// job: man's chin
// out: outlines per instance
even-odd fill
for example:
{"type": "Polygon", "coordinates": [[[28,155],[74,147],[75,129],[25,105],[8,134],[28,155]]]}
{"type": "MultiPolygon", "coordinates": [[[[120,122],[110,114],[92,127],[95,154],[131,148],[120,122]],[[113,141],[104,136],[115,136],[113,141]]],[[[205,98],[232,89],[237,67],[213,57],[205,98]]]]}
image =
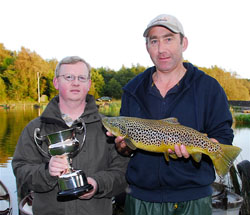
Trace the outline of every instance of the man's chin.
{"type": "Polygon", "coordinates": [[[85,100],[82,96],[78,95],[74,95],[70,97],[69,100],[73,101],[77,101],[75,102],[79,101],[77,102],[85,100]]]}

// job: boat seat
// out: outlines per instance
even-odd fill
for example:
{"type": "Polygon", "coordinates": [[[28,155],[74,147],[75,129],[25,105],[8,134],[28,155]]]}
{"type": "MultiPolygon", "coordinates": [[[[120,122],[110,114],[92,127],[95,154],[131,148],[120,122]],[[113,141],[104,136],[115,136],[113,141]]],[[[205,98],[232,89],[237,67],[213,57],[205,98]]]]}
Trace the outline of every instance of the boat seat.
{"type": "Polygon", "coordinates": [[[6,195],[1,195],[0,198],[0,200],[5,200],[9,199],[9,194],[4,194],[6,195]]]}
{"type": "Polygon", "coordinates": [[[7,215],[11,214],[11,212],[10,208],[8,208],[2,211],[0,211],[0,215],[7,215]]]}

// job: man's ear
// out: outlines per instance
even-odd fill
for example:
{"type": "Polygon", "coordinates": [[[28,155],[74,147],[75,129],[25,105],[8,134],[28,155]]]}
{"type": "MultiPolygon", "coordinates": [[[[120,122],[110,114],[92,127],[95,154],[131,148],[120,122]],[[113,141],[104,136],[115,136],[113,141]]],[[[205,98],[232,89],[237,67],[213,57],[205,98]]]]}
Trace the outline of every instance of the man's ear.
{"type": "Polygon", "coordinates": [[[149,53],[148,48],[148,43],[146,42],[145,44],[147,52],[149,53]]]}
{"type": "Polygon", "coordinates": [[[183,46],[182,50],[183,52],[187,49],[188,45],[188,41],[187,37],[183,37],[182,48],[183,46]]]}
{"type": "Polygon", "coordinates": [[[88,92],[90,90],[92,82],[91,79],[90,79],[88,83],[89,87],[88,85],[88,92]]]}
{"type": "Polygon", "coordinates": [[[53,84],[56,90],[58,90],[58,80],[55,76],[53,79],[53,84]]]}

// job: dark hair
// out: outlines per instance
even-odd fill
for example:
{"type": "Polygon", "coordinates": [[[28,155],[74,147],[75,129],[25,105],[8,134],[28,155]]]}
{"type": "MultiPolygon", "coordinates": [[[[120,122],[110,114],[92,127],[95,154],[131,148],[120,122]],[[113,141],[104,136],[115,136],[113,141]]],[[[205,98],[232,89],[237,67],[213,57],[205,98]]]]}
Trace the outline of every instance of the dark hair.
{"type": "Polygon", "coordinates": [[[180,42],[182,45],[183,41],[184,35],[181,33],[179,33],[180,37],[180,42]]]}

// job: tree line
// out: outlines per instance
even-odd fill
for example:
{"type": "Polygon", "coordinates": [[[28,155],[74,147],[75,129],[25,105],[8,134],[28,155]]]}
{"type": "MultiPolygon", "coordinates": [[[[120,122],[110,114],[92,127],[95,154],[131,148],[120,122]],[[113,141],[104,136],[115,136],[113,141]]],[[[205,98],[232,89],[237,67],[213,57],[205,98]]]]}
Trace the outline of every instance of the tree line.
{"type": "MultiPolygon", "coordinates": [[[[46,60],[41,57],[35,52],[33,52],[26,48],[22,47],[20,51],[15,51],[7,50],[1,42],[0,45],[0,103],[6,103],[12,101],[28,101],[33,102],[38,100],[38,87],[41,95],[45,96],[49,100],[58,93],[54,88],[53,84],[54,72],[56,66],[58,62],[57,59],[52,59],[46,60]]],[[[131,79],[146,69],[144,66],[137,64],[129,68],[122,66],[120,70],[116,71],[105,67],[91,69],[91,75],[92,85],[89,93],[93,95],[97,98],[103,96],[109,96],[116,99],[120,99],[122,94],[122,87],[131,79]]],[[[216,66],[210,68],[200,67],[199,68],[209,75],[217,79],[224,89],[229,100],[250,100],[250,80],[237,78],[237,74],[228,72],[216,66]]]]}

